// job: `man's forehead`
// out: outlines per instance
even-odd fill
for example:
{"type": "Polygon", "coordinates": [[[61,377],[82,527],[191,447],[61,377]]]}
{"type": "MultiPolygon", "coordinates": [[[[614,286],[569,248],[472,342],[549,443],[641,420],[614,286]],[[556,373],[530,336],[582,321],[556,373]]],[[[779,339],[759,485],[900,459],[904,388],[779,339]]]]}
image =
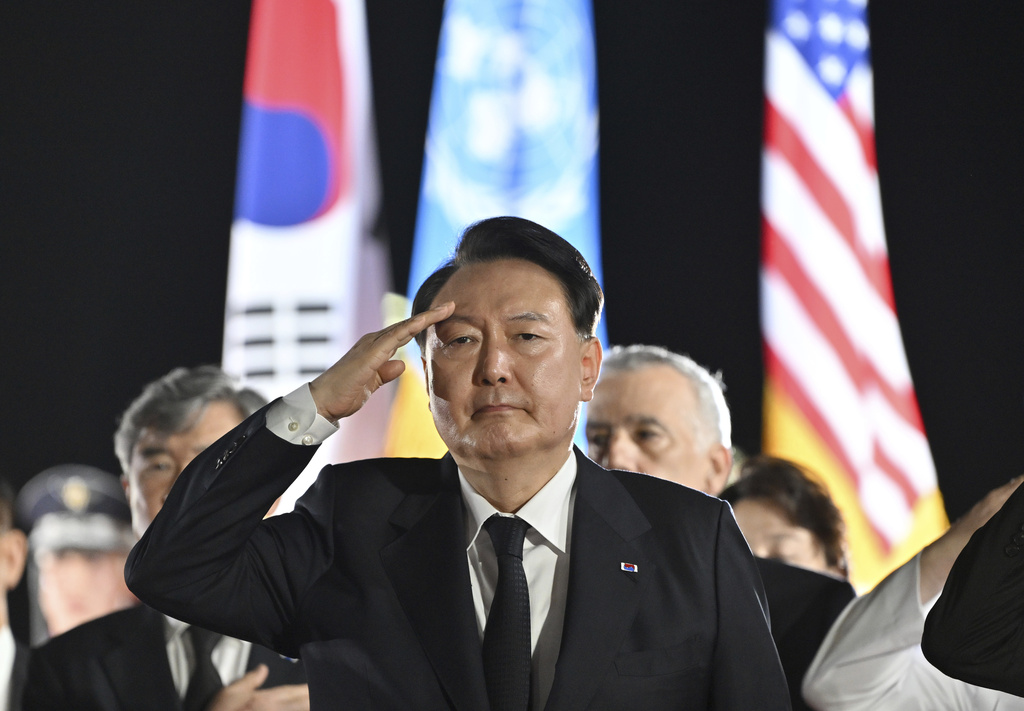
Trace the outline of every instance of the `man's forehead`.
{"type": "Polygon", "coordinates": [[[456,269],[439,289],[430,306],[434,306],[447,300],[445,295],[454,290],[478,290],[485,294],[504,288],[527,295],[520,287],[528,284],[535,287],[538,283],[542,283],[564,294],[562,283],[556,275],[539,265],[525,259],[502,259],[491,261],[469,264],[456,269]]]}
{"type": "Polygon", "coordinates": [[[695,389],[687,377],[668,364],[657,363],[633,369],[625,370],[608,370],[603,372],[595,392],[595,399],[600,398],[604,401],[647,401],[654,395],[661,399],[669,399],[681,404],[690,403],[695,397],[695,389]]]}

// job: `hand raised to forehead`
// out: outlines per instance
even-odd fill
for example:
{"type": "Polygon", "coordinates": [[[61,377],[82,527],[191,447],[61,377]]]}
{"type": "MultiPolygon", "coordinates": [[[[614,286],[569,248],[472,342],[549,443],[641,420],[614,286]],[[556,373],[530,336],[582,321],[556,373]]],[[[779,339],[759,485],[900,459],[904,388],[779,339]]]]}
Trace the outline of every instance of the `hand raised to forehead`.
{"type": "Polygon", "coordinates": [[[384,384],[397,378],[405,370],[405,364],[400,360],[392,360],[399,348],[409,342],[420,331],[449,317],[454,310],[454,302],[448,302],[376,332],[363,335],[342,358],[310,383],[310,390],[319,414],[333,422],[351,415],[360,409],[374,392],[384,384]]]}

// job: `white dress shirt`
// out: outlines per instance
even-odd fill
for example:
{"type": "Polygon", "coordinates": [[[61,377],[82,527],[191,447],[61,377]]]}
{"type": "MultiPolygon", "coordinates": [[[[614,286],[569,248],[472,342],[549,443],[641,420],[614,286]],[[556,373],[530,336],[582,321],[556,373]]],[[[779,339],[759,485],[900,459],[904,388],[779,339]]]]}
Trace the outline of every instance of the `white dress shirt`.
{"type": "MultiPolygon", "coordinates": [[[[552,685],[561,639],[567,593],[572,504],[577,467],[575,457],[571,452],[567,460],[551,480],[515,514],[529,525],[524,543],[523,562],[528,584],[531,610],[532,674],[531,694],[532,708],[540,709],[544,707],[552,685]]],[[[498,512],[486,499],[473,489],[460,470],[459,475],[464,505],[468,563],[478,627],[482,639],[498,576],[497,558],[490,537],[482,527],[489,517],[498,512]]]]}
{"type": "MultiPolygon", "coordinates": [[[[531,525],[526,535],[523,560],[530,594],[532,650],[532,708],[543,708],[551,689],[559,650],[567,595],[572,504],[575,496],[576,459],[571,451],[566,461],[552,479],[515,514],[531,525]]],[[[459,475],[465,514],[467,557],[478,628],[482,638],[497,579],[497,561],[489,535],[482,531],[482,524],[496,511],[468,482],[460,470],[459,475]]],[[[286,441],[309,446],[320,444],[338,428],[318,414],[307,383],[273,404],[267,411],[266,422],[269,430],[286,441]]]]}
{"type": "Polygon", "coordinates": [[[10,682],[13,669],[16,651],[15,641],[10,626],[5,624],[0,629],[0,711],[7,711],[10,707],[10,682]]]}
{"type": "MultiPolygon", "coordinates": [[[[184,699],[196,662],[190,636],[185,634],[190,625],[164,615],[166,647],[173,682],[180,698],[184,699]]],[[[224,636],[216,644],[211,654],[211,659],[221,679],[222,683],[226,685],[238,680],[245,674],[251,648],[250,642],[224,636]]]]}
{"type": "Polygon", "coordinates": [[[946,676],[925,659],[920,646],[926,614],[937,598],[922,603],[919,598],[920,558],[920,554],[892,573],[870,592],[851,602],[833,624],[804,678],[803,693],[809,704],[824,711],[1024,711],[1024,698],[970,684],[946,676]]]}

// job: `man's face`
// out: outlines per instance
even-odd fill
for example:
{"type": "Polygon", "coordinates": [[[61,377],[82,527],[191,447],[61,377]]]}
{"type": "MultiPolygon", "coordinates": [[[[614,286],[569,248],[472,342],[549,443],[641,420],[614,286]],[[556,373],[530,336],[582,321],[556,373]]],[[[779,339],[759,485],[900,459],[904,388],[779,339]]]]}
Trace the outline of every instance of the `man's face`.
{"type": "Polygon", "coordinates": [[[719,443],[705,444],[698,435],[698,415],[696,394],[692,385],[686,377],[669,365],[652,365],[633,371],[616,371],[603,373],[588,410],[586,430],[590,457],[604,467],[640,472],[666,479],[715,495],[723,488],[731,463],[731,453],[719,443]]]}
{"type": "Polygon", "coordinates": [[[243,416],[233,404],[221,401],[214,401],[201,411],[191,427],[183,431],[170,435],[149,429],[143,430],[131,453],[129,469],[123,482],[131,510],[133,530],[137,536],[141,537],[161,508],[176,479],[194,457],[241,422],[243,416]]]}
{"type": "Polygon", "coordinates": [[[38,596],[40,608],[50,636],[56,636],[88,621],[135,604],[137,600],[126,587],[123,571],[127,556],[127,551],[96,551],[63,550],[42,552],[38,557],[38,596]]]}
{"type": "Polygon", "coordinates": [[[577,336],[560,283],[543,268],[524,260],[503,260],[460,268],[434,298],[434,305],[453,300],[456,306],[452,316],[428,330],[424,357],[431,411],[440,436],[460,465],[485,469],[487,461],[535,454],[564,452],[567,456],[577,424],[580,402],[590,400],[600,366],[601,348],[595,338],[583,341],[577,336]]]}

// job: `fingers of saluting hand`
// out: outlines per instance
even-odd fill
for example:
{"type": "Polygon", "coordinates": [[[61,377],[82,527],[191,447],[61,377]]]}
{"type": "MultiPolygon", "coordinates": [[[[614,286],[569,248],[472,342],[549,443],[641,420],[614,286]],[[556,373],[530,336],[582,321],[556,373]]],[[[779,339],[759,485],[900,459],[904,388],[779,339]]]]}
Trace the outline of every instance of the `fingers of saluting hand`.
{"type": "Polygon", "coordinates": [[[391,360],[399,348],[413,339],[417,333],[449,317],[454,310],[454,303],[448,302],[374,333],[365,335],[336,363],[310,383],[310,390],[320,414],[332,421],[348,416],[359,410],[372,393],[382,385],[398,377],[404,371],[404,362],[391,360]]]}
{"type": "Polygon", "coordinates": [[[413,339],[418,333],[447,318],[454,312],[455,302],[446,302],[403,321],[398,322],[380,331],[363,337],[370,340],[376,353],[385,361],[394,356],[398,349],[413,339]]]}

